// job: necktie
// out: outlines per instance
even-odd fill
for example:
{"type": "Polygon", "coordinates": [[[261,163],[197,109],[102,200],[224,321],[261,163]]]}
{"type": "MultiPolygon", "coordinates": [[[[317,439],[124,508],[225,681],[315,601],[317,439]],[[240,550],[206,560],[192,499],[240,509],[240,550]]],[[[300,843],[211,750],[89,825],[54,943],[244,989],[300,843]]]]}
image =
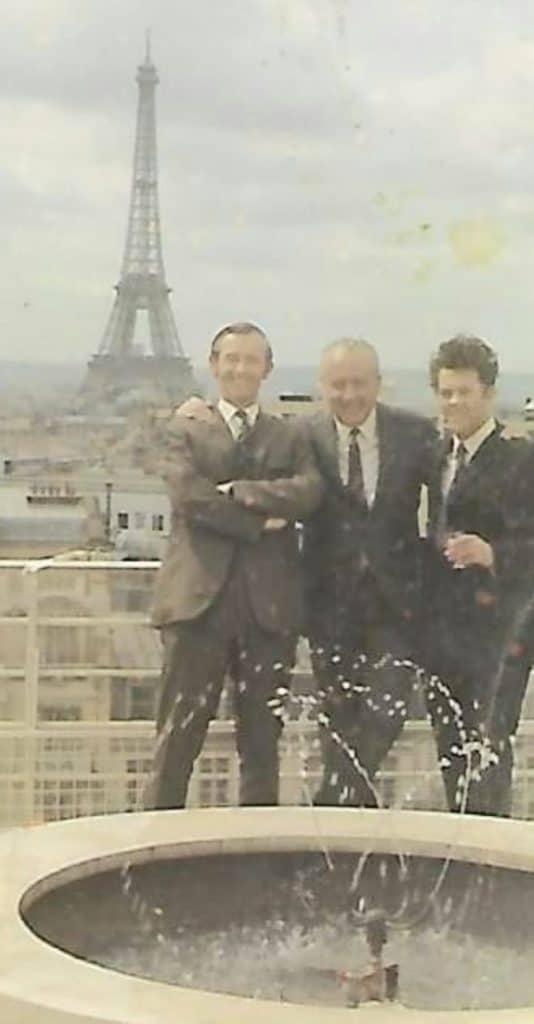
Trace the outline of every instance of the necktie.
{"type": "Polygon", "coordinates": [[[456,448],[455,457],[455,467],[454,474],[448,488],[442,495],[441,507],[438,518],[437,531],[438,543],[441,543],[447,535],[449,527],[449,510],[453,499],[458,489],[465,474],[468,465],[467,460],[467,450],[463,442],[459,442],[456,448]]]}
{"type": "Polygon", "coordinates": [[[248,478],[252,472],[251,461],[252,454],[247,443],[251,430],[251,425],[245,410],[239,408],[233,415],[232,422],[235,445],[234,454],[234,470],[236,479],[241,479],[248,478]]]}
{"type": "Polygon", "coordinates": [[[250,425],[246,411],[243,409],[237,409],[234,413],[232,417],[234,429],[234,439],[241,444],[250,430],[250,425]]]}
{"type": "Polygon", "coordinates": [[[358,503],[367,506],[364,484],[360,450],[358,439],[360,432],[359,428],[353,427],[349,434],[348,461],[348,470],[347,489],[358,503]]]}
{"type": "Polygon", "coordinates": [[[465,473],[467,465],[467,449],[463,442],[459,442],[456,449],[455,460],[455,472],[449,487],[447,497],[448,498],[453,491],[457,489],[465,473]]]}

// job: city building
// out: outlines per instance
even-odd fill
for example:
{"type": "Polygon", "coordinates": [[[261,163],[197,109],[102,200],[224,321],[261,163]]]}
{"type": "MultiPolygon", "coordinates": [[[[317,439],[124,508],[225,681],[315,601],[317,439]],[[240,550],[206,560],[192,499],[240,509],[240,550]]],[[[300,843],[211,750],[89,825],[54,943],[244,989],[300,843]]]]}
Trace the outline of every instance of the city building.
{"type": "MultiPolygon", "coordinates": [[[[158,634],[148,626],[148,619],[156,562],[87,560],[75,561],[59,558],[25,562],[3,559],[0,568],[0,826],[21,825],[81,815],[141,809],[150,775],[154,740],[154,715],[161,654],[158,634]]],[[[412,717],[384,764],[376,785],[385,805],[409,808],[444,807],[433,739],[416,697],[412,717]]],[[[237,802],[238,768],[233,731],[231,692],[225,694],[193,776],[188,800],[192,806],[229,805],[237,802]]],[[[282,803],[309,804],[321,770],[320,750],[313,711],[308,704],[290,713],[281,744],[281,797],[282,803]]],[[[514,815],[534,818],[534,687],[530,688],[516,745],[514,815]]],[[[306,645],[302,642],[295,671],[294,693],[314,693],[306,645]]]]}
{"type": "Polygon", "coordinates": [[[159,478],[132,467],[110,470],[97,466],[84,466],[82,460],[60,464],[51,459],[4,459],[4,473],[0,477],[0,558],[48,557],[61,552],[100,547],[106,544],[120,558],[161,558],[169,527],[169,504],[165,486],[159,478]]]}

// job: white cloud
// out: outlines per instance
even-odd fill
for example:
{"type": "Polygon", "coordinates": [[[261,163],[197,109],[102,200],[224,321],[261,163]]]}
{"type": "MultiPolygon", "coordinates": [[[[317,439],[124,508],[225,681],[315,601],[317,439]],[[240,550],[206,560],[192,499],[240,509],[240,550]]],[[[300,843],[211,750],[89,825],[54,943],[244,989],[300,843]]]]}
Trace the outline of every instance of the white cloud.
{"type": "Polygon", "coordinates": [[[135,69],[143,54],[145,27],[152,24],[154,56],[162,79],[157,95],[164,256],[182,338],[193,357],[203,358],[206,337],[221,321],[247,315],[275,325],[287,361],[307,360],[329,336],[356,330],[375,336],[390,364],[422,360],[437,338],[467,324],[490,335],[492,322],[518,365],[526,358],[534,300],[530,280],[530,239],[534,223],[534,7],[520,0],[469,0],[454,6],[443,0],[406,0],[370,5],[342,0],[169,0],[22,0],[7,4],[0,49],[6,84],[0,104],[1,184],[8,201],[3,219],[5,268],[0,288],[4,319],[0,356],[16,348],[28,358],[83,359],[98,346],[120,264],[126,223],[136,103],[135,69]],[[451,224],[485,224],[486,235],[502,239],[486,265],[460,264],[450,241],[451,224]],[[20,295],[30,296],[32,308],[21,312],[20,295]]]}

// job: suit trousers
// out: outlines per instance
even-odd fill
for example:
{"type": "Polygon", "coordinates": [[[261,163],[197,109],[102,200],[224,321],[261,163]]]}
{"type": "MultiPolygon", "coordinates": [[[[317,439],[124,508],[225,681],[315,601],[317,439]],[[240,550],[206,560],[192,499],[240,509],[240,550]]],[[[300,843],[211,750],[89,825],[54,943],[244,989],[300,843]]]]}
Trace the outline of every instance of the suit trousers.
{"type": "Polygon", "coordinates": [[[411,657],[413,648],[404,623],[382,595],[372,574],[368,571],[351,587],[341,587],[335,615],[336,629],[323,637],[316,635],[311,645],[312,666],[322,695],[322,711],[326,719],[320,730],[323,755],[323,779],[313,801],[319,805],[378,806],[373,779],[382,762],[401,731],[405,720],[414,678],[412,671],[395,663],[411,657]]]}
{"type": "Polygon", "coordinates": [[[507,702],[513,703],[512,712],[524,692],[529,671],[521,659],[507,666],[506,686],[498,687],[499,665],[504,653],[504,635],[498,623],[489,613],[485,622],[482,612],[475,618],[454,613],[452,601],[447,614],[436,607],[427,633],[428,651],[425,663],[432,674],[426,684],[426,704],[435,737],[448,808],[452,811],[507,816],[511,813],[511,792],[513,757],[510,735],[515,729],[520,712],[508,714],[507,702]],[[491,742],[497,761],[480,766],[478,752],[470,744],[479,745],[484,735],[491,742]]]}
{"type": "Polygon", "coordinates": [[[163,660],[152,783],[148,806],[155,809],[183,808],[194,763],[203,746],[210,722],[216,715],[226,674],[233,681],[237,747],[240,763],[239,803],[249,805],[269,805],[278,803],[279,775],[278,742],[282,725],[267,704],[280,686],[288,686],[295,655],[296,638],[293,633],[274,633],[263,630],[252,615],[245,577],[237,558],[226,583],[214,602],[203,614],[194,620],[173,623],[162,628],[163,660]]]}

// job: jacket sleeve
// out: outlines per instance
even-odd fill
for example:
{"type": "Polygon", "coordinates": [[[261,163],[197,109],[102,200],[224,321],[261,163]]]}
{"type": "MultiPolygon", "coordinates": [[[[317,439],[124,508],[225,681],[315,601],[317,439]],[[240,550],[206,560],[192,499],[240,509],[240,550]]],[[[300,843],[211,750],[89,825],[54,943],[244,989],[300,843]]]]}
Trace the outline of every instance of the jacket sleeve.
{"type": "Polygon", "coordinates": [[[195,462],[186,426],[173,430],[172,436],[167,441],[165,453],[162,460],[161,473],[167,484],[173,514],[184,519],[191,524],[197,525],[221,535],[243,541],[254,542],[261,537],[266,516],[244,507],[218,491],[215,483],[199,473],[195,462]]]}
{"type": "Polygon", "coordinates": [[[442,442],[437,428],[433,421],[424,419],[422,427],[422,479],[424,484],[428,487],[434,482],[436,470],[436,465],[440,458],[442,442]]]}
{"type": "Polygon", "coordinates": [[[304,423],[291,425],[294,431],[292,467],[289,467],[287,476],[265,481],[243,480],[234,482],[232,492],[234,502],[265,517],[283,518],[289,521],[304,520],[310,516],[318,505],[323,495],[324,487],[312,450],[304,423]]]}
{"type": "Polygon", "coordinates": [[[495,561],[495,573],[498,581],[502,580],[514,590],[528,589],[534,578],[534,444],[527,442],[524,457],[520,459],[504,498],[504,508],[505,528],[502,538],[492,544],[495,561]]]}

